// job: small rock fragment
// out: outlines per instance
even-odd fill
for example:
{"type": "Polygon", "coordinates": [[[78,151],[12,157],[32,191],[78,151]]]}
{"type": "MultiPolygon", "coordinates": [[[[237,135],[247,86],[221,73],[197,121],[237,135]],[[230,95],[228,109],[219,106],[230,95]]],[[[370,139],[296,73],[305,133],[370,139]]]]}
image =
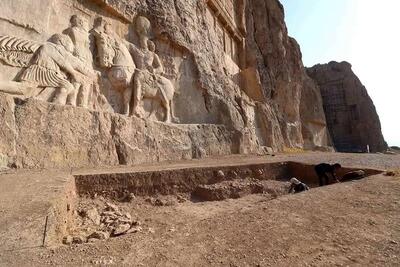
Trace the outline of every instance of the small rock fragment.
{"type": "Polygon", "coordinates": [[[108,202],[106,204],[106,211],[112,211],[116,212],[120,210],[119,209],[118,206],[108,202]]]}
{"type": "Polygon", "coordinates": [[[107,232],[101,231],[96,231],[94,232],[88,236],[88,239],[94,239],[105,240],[109,238],[110,236],[111,235],[107,232]]]}
{"type": "Polygon", "coordinates": [[[130,224],[121,224],[119,225],[114,229],[113,234],[115,236],[117,236],[125,233],[131,228],[130,224]]]}
{"type": "Polygon", "coordinates": [[[65,236],[62,241],[64,243],[62,244],[68,245],[72,244],[73,240],[73,237],[68,235],[69,236],[65,236]]]}
{"type": "Polygon", "coordinates": [[[100,225],[100,221],[101,219],[99,214],[96,208],[93,208],[87,211],[86,212],[86,217],[96,225],[100,225]]]}
{"type": "Polygon", "coordinates": [[[154,203],[154,205],[159,206],[167,206],[167,201],[166,201],[162,199],[157,198],[154,203]]]}
{"type": "Polygon", "coordinates": [[[102,214],[103,218],[107,218],[116,219],[118,218],[118,215],[113,211],[106,211],[102,212],[102,214]]]}
{"type": "Polygon", "coordinates": [[[239,175],[235,170],[231,170],[229,173],[229,180],[231,180],[239,178],[239,175]]]}
{"type": "Polygon", "coordinates": [[[124,217],[120,218],[119,217],[117,221],[124,224],[131,224],[132,222],[132,220],[124,217]]]}
{"type": "Polygon", "coordinates": [[[141,222],[139,221],[133,221],[132,224],[134,226],[140,226],[141,224],[141,222]]]}
{"type": "Polygon", "coordinates": [[[125,233],[129,234],[130,233],[134,233],[141,232],[143,230],[142,227],[138,226],[135,226],[131,228],[125,233]]]}
{"type": "Polygon", "coordinates": [[[225,175],[223,171],[222,170],[218,170],[217,175],[217,177],[221,179],[225,177],[225,175]]]}
{"type": "Polygon", "coordinates": [[[127,196],[127,201],[131,202],[132,201],[137,197],[132,193],[128,193],[130,194],[127,196]]]}
{"type": "Polygon", "coordinates": [[[181,203],[186,202],[187,199],[183,196],[179,195],[177,197],[178,202],[181,203]]]}
{"type": "Polygon", "coordinates": [[[124,215],[126,218],[131,220],[132,218],[131,214],[127,212],[127,213],[124,214],[124,215]]]}
{"type": "Polygon", "coordinates": [[[147,197],[145,200],[146,202],[152,204],[150,205],[154,205],[155,201],[155,198],[151,197],[147,197]]]}
{"type": "Polygon", "coordinates": [[[86,243],[87,239],[85,237],[81,236],[74,236],[72,240],[72,243],[77,244],[81,244],[86,243]]]}
{"type": "Polygon", "coordinates": [[[264,173],[262,169],[258,169],[255,171],[256,175],[260,176],[264,174],[262,173],[264,173]]]}

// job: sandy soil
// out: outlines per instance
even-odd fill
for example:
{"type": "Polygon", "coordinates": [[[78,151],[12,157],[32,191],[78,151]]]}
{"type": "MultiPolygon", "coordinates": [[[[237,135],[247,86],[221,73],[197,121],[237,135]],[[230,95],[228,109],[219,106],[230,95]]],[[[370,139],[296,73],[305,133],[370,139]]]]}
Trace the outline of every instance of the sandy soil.
{"type": "MultiPolygon", "coordinates": [[[[337,184],[294,195],[287,195],[272,199],[270,195],[256,194],[237,199],[231,199],[215,202],[172,201],[168,206],[155,206],[142,198],[137,198],[129,203],[119,203],[120,207],[142,223],[143,231],[89,244],[43,248],[12,250],[0,250],[0,266],[40,266],[47,265],[80,266],[105,265],[124,266],[349,266],[400,266],[400,176],[377,175],[355,182],[337,184]]],[[[324,154],[324,161],[337,162],[350,166],[365,166],[383,169],[400,169],[400,157],[384,155],[324,154]]],[[[277,156],[311,163],[321,161],[321,154],[312,153],[305,155],[277,156]]],[[[93,201],[99,205],[107,200],[99,198],[93,201]]],[[[246,163],[247,159],[239,159],[246,163]]]]}

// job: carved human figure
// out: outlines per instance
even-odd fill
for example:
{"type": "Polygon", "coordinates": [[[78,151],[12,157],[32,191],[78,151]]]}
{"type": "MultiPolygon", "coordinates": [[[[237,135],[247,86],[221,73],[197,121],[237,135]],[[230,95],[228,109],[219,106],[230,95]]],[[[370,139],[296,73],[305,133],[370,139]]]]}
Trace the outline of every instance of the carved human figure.
{"type": "Polygon", "coordinates": [[[112,29],[111,24],[103,19],[98,18],[93,33],[96,40],[97,54],[98,52],[97,58],[98,64],[107,71],[107,76],[114,90],[121,92],[123,100],[123,109],[122,114],[129,115],[131,111],[130,106],[132,95],[132,79],[135,68],[135,64],[129,51],[126,42],[117,36],[112,29]]]}
{"type": "Polygon", "coordinates": [[[82,64],[80,60],[72,55],[74,46],[70,38],[67,35],[57,34],[51,37],[49,41],[43,44],[37,42],[10,36],[0,36],[0,59],[6,64],[11,66],[23,68],[22,72],[15,79],[15,81],[0,81],[0,91],[12,94],[23,95],[27,97],[37,96],[38,92],[37,88],[44,88],[39,95],[48,95],[43,100],[55,102],[61,104],[72,103],[70,94],[76,90],[74,83],[79,80],[85,84],[87,80],[91,79],[92,72],[82,64]],[[54,90],[56,90],[56,96],[52,99],[47,98],[54,96],[54,90]]]}
{"type": "Polygon", "coordinates": [[[87,64],[92,64],[93,58],[92,53],[90,50],[90,42],[88,28],[87,30],[88,25],[87,21],[83,18],[77,15],[73,15],[70,20],[70,27],[66,29],[63,33],[69,36],[74,44],[74,48],[73,55],[77,57],[87,64]]]}
{"type": "Polygon", "coordinates": [[[137,34],[139,38],[139,46],[142,47],[146,47],[148,46],[148,42],[151,30],[151,24],[149,20],[146,17],[140,16],[136,19],[135,25],[135,29],[137,34]]]}
{"type": "MultiPolygon", "coordinates": [[[[63,32],[70,37],[74,45],[73,55],[81,60],[83,64],[89,67],[92,67],[93,61],[93,56],[90,50],[90,46],[89,33],[87,27],[87,21],[81,17],[77,15],[73,15],[70,20],[70,27],[63,32]]],[[[88,107],[89,96],[91,92],[92,86],[85,86],[78,84],[74,85],[80,89],[73,92],[76,94],[71,96],[71,101],[79,106],[84,107],[88,107]]]]}
{"type": "Polygon", "coordinates": [[[76,84],[86,84],[86,81],[91,79],[93,72],[85,66],[82,62],[72,55],[74,46],[71,40],[67,35],[60,34],[56,34],[51,37],[49,41],[42,45],[36,52],[28,67],[22,73],[18,79],[19,81],[34,84],[39,87],[51,87],[58,88],[58,91],[53,101],[54,103],[61,104],[73,104],[75,91],[79,89],[76,84]]]}
{"type": "Polygon", "coordinates": [[[136,61],[137,67],[134,77],[134,82],[133,87],[134,95],[133,112],[136,116],[140,116],[138,109],[145,94],[150,96],[151,94],[152,98],[156,97],[159,90],[159,83],[164,77],[160,76],[163,72],[163,67],[161,62],[158,56],[155,52],[155,45],[152,41],[148,40],[146,44],[142,44],[143,46],[139,50],[135,45],[131,45],[130,49],[136,61]],[[143,87],[146,90],[143,93],[143,87]]]}
{"type": "MultiPolygon", "coordinates": [[[[155,44],[148,38],[150,30],[150,23],[145,17],[139,17],[136,22],[136,31],[139,37],[140,49],[133,44],[129,44],[130,51],[135,60],[137,68],[134,77],[134,82],[133,89],[134,93],[133,114],[140,116],[138,109],[141,105],[142,99],[147,98],[159,101],[165,109],[165,113],[164,122],[171,122],[171,119],[178,120],[174,117],[172,101],[175,91],[174,87],[170,80],[162,76],[164,71],[162,63],[159,57],[155,52],[155,44]]],[[[153,109],[151,115],[156,111],[153,109]]]]}
{"type": "Polygon", "coordinates": [[[102,17],[95,18],[94,27],[91,31],[95,38],[96,48],[97,52],[95,56],[96,62],[100,67],[105,68],[110,68],[113,64],[113,59],[115,56],[115,52],[113,46],[115,40],[113,36],[106,34],[105,29],[105,25],[109,23],[102,17]]]}

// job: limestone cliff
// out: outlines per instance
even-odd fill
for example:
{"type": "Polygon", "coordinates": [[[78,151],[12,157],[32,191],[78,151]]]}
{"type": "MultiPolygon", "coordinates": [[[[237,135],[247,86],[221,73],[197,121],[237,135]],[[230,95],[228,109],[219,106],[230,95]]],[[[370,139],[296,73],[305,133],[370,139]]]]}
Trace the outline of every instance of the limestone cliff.
{"type": "Polygon", "coordinates": [[[196,1],[178,0],[43,0],[39,7],[35,1],[15,0],[12,4],[0,3],[0,90],[12,95],[0,97],[2,105],[1,120],[7,123],[0,131],[0,164],[24,167],[76,167],[125,164],[184,159],[242,153],[260,153],[296,148],[314,149],[328,145],[327,130],[319,90],[305,73],[298,44],[287,33],[282,5],[276,0],[200,0],[196,1]],[[59,62],[55,51],[62,53],[65,62],[59,62]]]}
{"type": "Polygon", "coordinates": [[[388,148],[382,134],[380,121],[374,105],[366,89],[352,70],[352,66],[346,62],[331,62],[327,64],[313,66],[312,68],[307,69],[307,73],[313,78],[320,87],[326,116],[330,133],[332,137],[335,148],[339,151],[346,152],[366,152],[368,145],[371,152],[383,152],[388,148]]]}
{"type": "Polygon", "coordinates": [[[300,48],[296,41],[288,36],[287,30],[284,20],[284,12],[283,7],[277,0],[250,0],[248,3],[246,20],[247,24],[246,52],[247,60],[247,75],[257,76],[257,83],[248,84],[248,89],[253,93],[255,89],[259,90],[258,98],[263,104],[264,108],[271,109],[271,113],[265,115],[275,126],[280,126],[275,128],[268,127],[269,135],[275,135],[275,143],[281,145],[278,147],[296,147],[310,149],[328,145],[328,135],[319,91],[317,87],[309,78],[305,72],[302,61],[300,48]],[[272,130],[277,131],[272,134],[272,130]]]}
{"type": "MultiPolygon", "coordinates": [[[[185,121],[189,123],[195,120],[201,123],[221,123],[238,130],[243,142],[239,151],[256,151],[258,146],[266,146],[278,151],[287,148],[301,148],[312,149],[316,147],[328,145],[327,130],[319,90],[309,79],[302,64],[300,49],[296,41],[288,36],[284,18],[284,9],[278,0],[222,1],[222,8],[218,9],[217,1],[174,1],[170,0],[161,2],[148,0],[134,4],[127,1],[107,1],[107,4],[113,7],[129,20],[133,19],[138,14],[146,14],[154,24],[154,36],[161,40],[168,40],[171,46],[180,48],[193,57],[195,72],[198,77],[198,87],[201,91],[206,110],[199,108],[195,114],[187,114],[185,121]],[[237,64],[237,70],[232,70],[231,59],[227,58],[231,52],[233,56],[233,63],[237,64]],[[235,40],[235,33],[242,36],[244,40],[235,40]],[[309,107],[311,103],[313,109],[305,109],[300,107],[309,107]],[[229,15],[231,14],[233,18],[230,26],[229,15]],[[207,117],[207,119],[197,118],[201,116],[207,117]],[[232,45],[227,45],[227,38],[232,45]]],[[[186,104],[187,98],[181,97],[186,104]]]]}

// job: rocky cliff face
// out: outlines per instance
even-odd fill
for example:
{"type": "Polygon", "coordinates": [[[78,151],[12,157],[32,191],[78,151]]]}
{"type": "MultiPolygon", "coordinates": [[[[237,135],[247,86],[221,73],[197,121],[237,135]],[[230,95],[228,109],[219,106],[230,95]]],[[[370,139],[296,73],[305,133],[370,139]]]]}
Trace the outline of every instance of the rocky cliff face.
{"type": "Polygon", "coordinates": [[[312,149],[328,145],[327,130],[319,90],[305,73],[298,44],[287,33],[282,5],[276,0],[227,0],[223,1],[147,0],[44,0],[40,6],[29,0],[15,0],[12,4],[0,3],[0,90],[9,94],[17,100],[2,95],[2,120],[10,122],[1,131],[0,161],[5,165],[15,165],[23,167],[49,167],[113,165],[239,153],[258,153],[296,148],[312,149]],[[53,52],[55,46],[71,67],[61,66],[53,52]],[[47,17],[45,23],[38,17],[47,17]],[[49,39],[55,32],[58,36],[49,39]]]}
{"type": "Polygon", "coordinates": [[[326,116],[330,133],[332,137],[334,145],[338,151],[347,152],[366,152],[368,145],[371,152],[381,152],[387,150],[387,145],[382,134],[380,121],[373,102],[369,96],[367,91],[353,71],[350,64],[346,62],[332,62],[322,65],[317,65],[306,70],[309,76],[313,78],[320,87],[326,116]]]}
{"type": "Polygon", "coordinates": [[[246,74],[256,76],[258,83],[248,84],[248,90],[259,89],[261,97],[257,97],[265,109],[269,109],[271,113],[263,115],[276,127],[268,127],[268,136],[275,136],[274,141],[280,148],[285,147],[291,148],[296,147],[310,149],[328,145],[328,138],[327,131],[320,94],[318,88],[310,79],[305,72],[302,61],[300,48],[296,41],[288,36],[287,30],[284,20],[284,11],[282,5],[277,0],[250,0],[246,10],[247,33],[246,44],[247,70],[246,74]]]}
{"type": "MultiPolygon", "coordinates": [[[[136,5],[135,12],[148,14],[155,23],[156,35],[169,40],[193,54],[201,89],[209,113],[213,111],[221,117],[218,122],[230,125],[239,130],[248,144],[253,143],[257,146],[266,146],[278,151],[288,148],[301,148],[312,149],[316,147],[328,145],[327,130],[319,90],[309,79],[302,64],[300,47],[294,39],[289,37],[284,19],[284,9],[278,0],[220,1],[225,8],[231,3],[235,27],[243,39],[237,45],[237,64],[240,69],[236,72],[230,70],[230,62],[226,63],[226,55],[230,49],[226,47],[226,39],[221,41],[220,30],[226,38],[228,31],[223,24],[228,22],[223,17],[224,10],[214,10],[213,0],[192,2],[171,0],[160,2],[150,0],[136,5]],[[305,111],[301,117],[301,107],[313,105],[312,111],[305,111]]],[[[109,3],[126,16],[133,4],[128,3],[122,7],[110,0],[109,3]]],[[[242,149],[254,151],[254,148],[248,147],[242,149]]]]}

